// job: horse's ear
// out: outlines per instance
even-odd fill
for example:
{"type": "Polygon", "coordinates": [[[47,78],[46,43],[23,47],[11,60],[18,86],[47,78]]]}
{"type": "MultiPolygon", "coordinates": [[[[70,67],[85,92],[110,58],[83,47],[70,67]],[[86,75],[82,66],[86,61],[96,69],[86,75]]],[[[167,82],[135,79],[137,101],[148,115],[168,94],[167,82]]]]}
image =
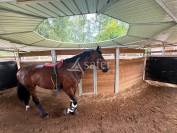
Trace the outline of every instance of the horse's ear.
{"type": "Polygon", "coordinates": [[[98,45],[96,51],[101,52],[101,47],[99,46],[98,45]]]}

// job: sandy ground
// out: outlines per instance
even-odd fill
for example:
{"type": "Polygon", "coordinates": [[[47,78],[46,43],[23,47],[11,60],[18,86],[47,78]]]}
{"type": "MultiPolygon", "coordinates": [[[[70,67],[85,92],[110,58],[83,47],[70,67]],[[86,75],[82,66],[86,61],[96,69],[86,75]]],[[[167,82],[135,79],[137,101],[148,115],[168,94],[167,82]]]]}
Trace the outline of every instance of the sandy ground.
{"type": "Polygon", "coordinates": [[[40,93],[40,97],[41,101],[46,109],[50,113],[50,117],[47,119],[41,119],[36,111],[35,106],[31,103],[32,106],[30,111],[26,112],[24,107],[17,98],[15,88],[2,93],[0,93],[0,133],[67,133],[177,133],[177,88],[157,87],[151,86],[145,83],[140,83],[127,90],[127,91],[116,96],[83,96],[78,99],[79,103],[78,114],[74,116],[63,116],[63,109],[67,107],[69,104],[68,98],[62,94],[58,96],[54,96],[53,94],[46,94],[40,93]]]}

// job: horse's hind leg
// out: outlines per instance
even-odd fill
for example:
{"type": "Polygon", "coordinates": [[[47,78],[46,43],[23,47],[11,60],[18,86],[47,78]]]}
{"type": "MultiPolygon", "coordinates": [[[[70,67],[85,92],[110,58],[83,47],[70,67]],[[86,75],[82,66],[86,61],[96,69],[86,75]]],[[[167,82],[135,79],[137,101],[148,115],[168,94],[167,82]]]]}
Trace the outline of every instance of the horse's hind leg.
{"type": "Polygon", "coordinates": [[[45,117],[48,116],[48,114],[44,109],[39,100],[35,92],[32,92],[31,95],[32,95],[32,99],[36,106],[38,111],[43,119],[45,117]]]}

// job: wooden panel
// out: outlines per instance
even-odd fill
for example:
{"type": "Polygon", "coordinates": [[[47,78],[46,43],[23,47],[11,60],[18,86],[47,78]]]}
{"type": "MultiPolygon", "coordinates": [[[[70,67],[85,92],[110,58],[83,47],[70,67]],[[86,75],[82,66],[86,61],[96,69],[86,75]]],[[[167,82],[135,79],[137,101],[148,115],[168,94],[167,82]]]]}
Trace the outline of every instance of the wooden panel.
{"type": "Polygon", "coordinates": [[[93,70],[90,69],[88,70],[84,73],[84,76],[82,82],[83,86],[82,87],[83,91],[81,92],[85,93],[89,93],[92,92],[93,94],[94,90],[93,86],[94,88],[93,83],[93,70]]]}
{"type": "Polygon", "coordinates": [[[134,59],[132,60],[122,60],[120,66],[120,91],[122,92],[126,90],[127,88],[131,88],[130,87],[143,79],[143,75],[144,63],[144,59],[134,59]]]}
{"type": "MultiPolygon", "coordinates": [[[[128,88],[135,84],[139,81],[141,81],[143,77],[144,59],[132,59],[124,60],[126,59],[121,59],[120,62],[120,88],[119,92],[123,92],[124,91],[128,88]]],[[[109,63],[110,69],[108,73],[104,73],[100,71],[98,73],[98,94],[106,94],[104,95],[110,94],[114,94],[114,80],[115,64],[114,60],[110,60],[108,61],[109,63]]]]}
{"type": "Polygon", "coordinates": [[[115,61],[113,60],[108,60],[109,70],[107,73],[103,73],[100,69],[98,72],[98,78],[97,83],[98,81],[97,85],[98,83],[98,94],[114,94],[114,81],[115,65],[115,61]]]}

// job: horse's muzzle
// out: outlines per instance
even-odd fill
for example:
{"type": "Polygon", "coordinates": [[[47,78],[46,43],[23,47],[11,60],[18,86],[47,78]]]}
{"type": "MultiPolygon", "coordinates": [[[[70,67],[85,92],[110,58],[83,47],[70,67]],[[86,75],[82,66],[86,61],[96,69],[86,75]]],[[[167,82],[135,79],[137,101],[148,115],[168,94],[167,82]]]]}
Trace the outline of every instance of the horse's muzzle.
{"type": "Polygon", "coordinates": [[[104,68],[102,68],[103,73],[104,72],[108,72],[110,70],[106,67],[104,68]]]}

